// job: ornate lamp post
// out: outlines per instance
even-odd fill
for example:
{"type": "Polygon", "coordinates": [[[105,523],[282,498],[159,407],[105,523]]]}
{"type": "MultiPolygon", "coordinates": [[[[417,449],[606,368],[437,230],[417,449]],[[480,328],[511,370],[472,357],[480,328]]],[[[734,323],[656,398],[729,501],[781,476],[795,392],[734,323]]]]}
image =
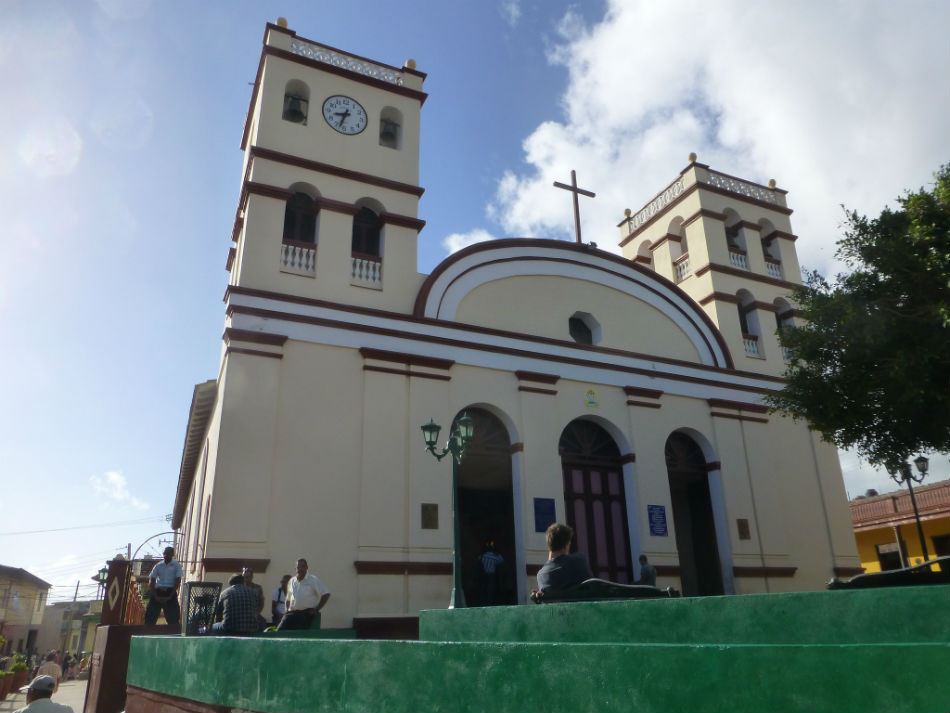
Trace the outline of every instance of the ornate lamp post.
{"type": "Polygon", "coordinates": [[[929,460],[923,456],[919,456],[913,461],[920,476],[914,475],[909,463],[905,462],[901,463],[897,472],[889,472],[891,478],[899,485],[906,483],[909,491],[924,560],[925,564],[929,560],[929,556],[916,502],[912,482],[921,483],[927,474],[929,466],[929,460]]]}
{"type": "Polygon", "coordinates": [[[427,450],[440,462],[447,454],[452,454],[452,506],[453,528],[453,587],[448,609],[465,608],[466,604],[461,579],[459,516],[457,506],[457,467],[462,462],[467,448],[472,443],[474,428],[474,421],[466,412],[454,422],[449,439],[440,453],[435,450],[441,427],[431,419],[428,424],[421,426],[427,450]]]}

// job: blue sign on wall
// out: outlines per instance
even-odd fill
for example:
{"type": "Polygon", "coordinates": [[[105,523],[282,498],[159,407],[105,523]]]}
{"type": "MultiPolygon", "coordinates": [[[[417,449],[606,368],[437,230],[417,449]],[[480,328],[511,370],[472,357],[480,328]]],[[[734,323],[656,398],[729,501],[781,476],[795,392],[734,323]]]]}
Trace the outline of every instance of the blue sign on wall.
{"type": "Polygon", "coordinates": [[[668,536],[668,532],[665,506],[659,505],[648,505],[648,517],[650,533],[651,536],[668,536]]]}
{"type": "Polygon", "coordinates": [[[555,506],[555,500],[552,498],[534,498],[535,532],[545,532],[548,527],[556,521],[555,506]]]}

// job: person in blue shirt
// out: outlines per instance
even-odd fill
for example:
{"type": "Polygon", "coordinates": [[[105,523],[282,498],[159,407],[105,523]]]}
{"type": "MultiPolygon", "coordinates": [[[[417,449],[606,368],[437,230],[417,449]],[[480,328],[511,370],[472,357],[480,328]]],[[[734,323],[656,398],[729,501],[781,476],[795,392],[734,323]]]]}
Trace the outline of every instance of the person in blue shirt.
{"type": "Polygon", "coordinates": [[[169,625],[177,626],[180,621],[180,608],[178,598],[178,593],[183,575],[183,571],[180,564],[174,560],[174,547],[166,547],[163,553],[163,561],[154,566],[149,576],[149,591],[151,595],[146,608],[144,620],[145,625],[154,625],[157,621],[159,614],[163,612],[166,620],[169,625]]]}

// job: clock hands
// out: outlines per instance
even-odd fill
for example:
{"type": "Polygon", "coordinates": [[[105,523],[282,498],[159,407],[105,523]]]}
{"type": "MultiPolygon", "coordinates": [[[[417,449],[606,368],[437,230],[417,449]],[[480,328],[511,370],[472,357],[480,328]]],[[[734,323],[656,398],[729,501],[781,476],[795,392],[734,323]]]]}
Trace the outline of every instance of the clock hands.
{"type": "Polygon", "coordinates": [[[335,112],[334,115],[335,116],[341,117],[339,122],[338,127],[342,128],[344,121],[350,116],[350,112],[347,108],[344,112],[335,112]]]}

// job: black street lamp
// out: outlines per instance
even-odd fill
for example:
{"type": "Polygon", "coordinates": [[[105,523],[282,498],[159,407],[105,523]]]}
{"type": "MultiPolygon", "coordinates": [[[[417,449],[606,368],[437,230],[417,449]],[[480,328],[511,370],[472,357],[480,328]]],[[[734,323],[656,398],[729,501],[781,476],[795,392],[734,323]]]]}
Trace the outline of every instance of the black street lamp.
{"type": "Polygon", "coordinates": [[[899,465],[898,471],[889,471],[890,476],[899,486],[905,483],[908,487],[923,555],[924,563],[930,560],[916,502],[912,482],[921,483],[927,474],[929,466],[929,460],[923,456],[919,456],[913,461],[920,476],[914,475],[909,463],[904,462],[899,465]]]}
{"type": "Polygon", "coordinates": [[[473,420],[466,412],[454,422],[449,439],[440,453],[435,450],[441,427],[431,419],[428,424],[421,426],[427,450],[440,462],[447,454],[452,454],[452,506],[453,528],[453,586],[448,609],[467,607],[461,580],[460,545],[460,534],[457,501],[457,468],[463,459],[466,450],[473,440],[474,426],[473,420]]]}

